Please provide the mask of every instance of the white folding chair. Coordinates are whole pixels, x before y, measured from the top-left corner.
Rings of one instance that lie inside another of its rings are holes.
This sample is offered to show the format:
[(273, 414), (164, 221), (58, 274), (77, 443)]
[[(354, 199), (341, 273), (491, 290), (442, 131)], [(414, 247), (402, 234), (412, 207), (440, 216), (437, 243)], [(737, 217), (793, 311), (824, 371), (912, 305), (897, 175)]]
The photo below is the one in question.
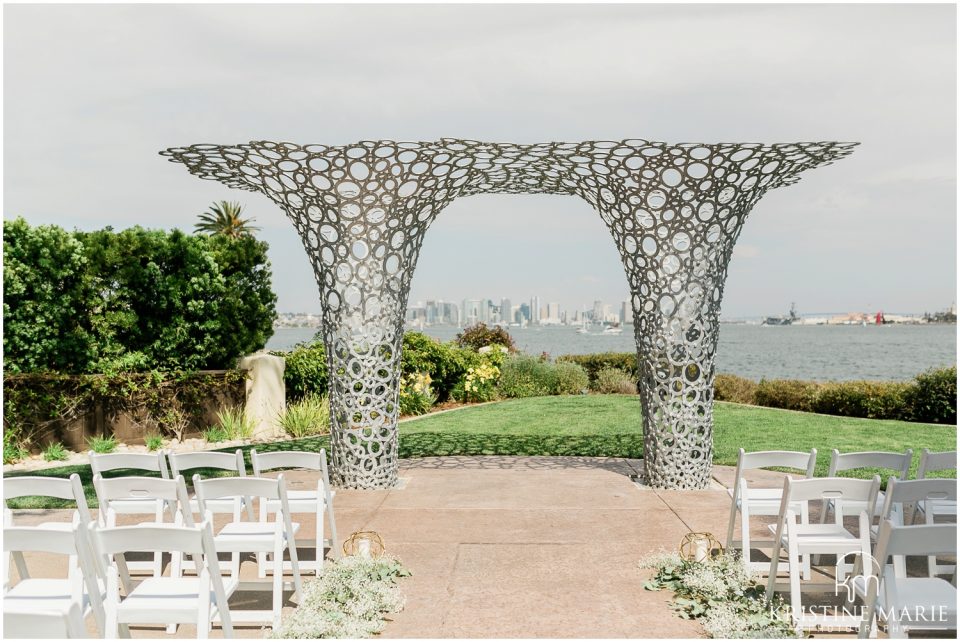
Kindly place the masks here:
[[(170, 478), (165, 457), (163, 452), (151, 453), (121, 453), (99, 454), (89, 450), (90, 467), (94, 477), (113, 471), (142, 471), (158, 473), (162, 479)], [(162, 521), (157, 510), (158, 502), (151, 498), (139, 497), (130, 497), (116, 500), (111, 506), (116, 514), (155, 515), (155, 521)], [(152, 564), (140, 561), (131, 562), (129, 568), (136, 571), (148, 570), (159, 576), (162, 565), (159, 553)], [(99, 512), (99, 525), (108, 526), (105, 516), (106, 508), (98, 492)], [(162, 501), (159, 505), (162, 510), (172, 510)]]
[(865, 616), (860, 625), (859, 638), (867, 638), (870, 634), (875, 617), (885, 621), (889, 638), (906, 638), (911, 631), (957, 631), (957, 590), (953, 583), (937, 577), (907, 577), (905, 572), (899, 572), (895, 565), (886, 565), (888, 556), (917, 556), (957, 555), (957, 524), (943, 524), (912, 526), (897, 526), (889, 519), (881, 523), (875, 557), (881, 564), (880, 577), (875, 581), (868, 581), (861, 587), (865, 595)]
[[(105, 479), (98, 472), (94, 477), (94, 488), (99, 501), (100, 525), (109, 528), (117, 526), (117, 514), (129, 515), (133, 514), (150, 515), (152, 519), (145, 520), (140, 524), (163, 524), (168, 511), (172, 513), (174, 523), (192, 525), (193, 521), (188, 505), (185, 483), (181, 475), (174, 479), (147, 477), (117, 477)], [(154, 577), (161, 577), (163, 569), (162, 552), (155, 552), (153, 561), (126, 561), (127, 570), (149, 570)], [(178, 573), (181, 560), (179, 555), (172, 558), (172, 563)]]
[[(91, 525), (90, 529), (97, 560), (108, 580), (105, 603), (106, 637), (114, 638), (121, 634), (129, 638), (128, 626), (132, 624), (166, 624), (168, 631), (183, 623), (196, 624), (198, 638), (207, 638), (213, 621), (220, 622), (225, 639), (233, 636), (232, 620), (227, 601), (234, 587), (223, 582), (213, 541), (210, 515), (199, 526), (147, 525), (101, 528)], [(145, 550), (191, 556), (200, 566), (197, 577), (149, 577), (134, 585), (123, 563), (109, 564), (111, 556), (120, 563), (128, 552)]]
[[(84, 528), (92, 519), (86, 500), (83, 487), (79, 475), (73, 473), (68, 479), (39, 476), (28, 476), (4, 478), (3, 488), (5, 513), (4, 526), (14, 526), (13, 514), (5, 502), (9, 499), (34, 496), (51, 497), (74, 501), (76, 505), (75, 515)], [(72, 531), (72, 523), (65, 521), (45, 522), (32, 526), (36, 528)], [(21, 576), (27, 571), (21, 553), (13, 553), (13, 559)], [(70, 565), (76, 565), (76, 559), (72, 559)]]
[(80, 606), (72, 603), (66, 613), (54, 610), (23, 611), (13, 607), (9, 608), (5, 606), (3, 614), (3, 631), (4, 639), (84, 639), (88, 637), (80, 611)]
[[(764, 451), (748, 453), (740, 448), (733, 487), (727, 490), (731, 502), (726, 543), (727, 550), (741, 549), (744, 563), (750, 571), (767, 572), (770, 567), (769, 562), (752, 560), (752, 549), (763, 546), (776, 548), (776, 542), (769, 540), (751, 541), (750, 528), (750, 516), (775, 516), (779, 514), (783, 488), (751, 488), (744, 476), (745, 471), (775, 467), (804, 471), (807, 479), (813, 477), (817, 455), (816, 448), (808, 452), (784, 451)], [(808, 504), (804, 502), (798, 502), (795, 508), (804, 524), (809, 522)], [(734, 540), (734, 528), (738, 512), (741, 518), (741, 540)], [(810, 578), (810, 558), (805, 555), (803, 559), (804, 580)]]
[[(236, 561), (230, 576), (237, 584), (237, 590), (262, 590), (264, 582), (239, 582), (240, 566), (239, 553), (270, 553), (273, 557), (274, 568), (273, 587), (273, 607), (271, 611), (257, 611), (249, 610), (235, 611), (233, 617), (236, 622), (270, 622), (275, 630), (280, 624), (284, 585), (282, 565), (285, 551), (289, 551), (293, 577), (294, 599), (299, 599), (302, 589), (295, 540), (299, 525), (291, 522), (283, 474), (276, 479), (241, 477), (202, 480), (198, 474), (194, 476), (194, 487), (201, 510), (207, 513), (210, 500), (234, 498), (233, 520), (218, 531), (213, 539), (216, 552), (234, 554)], [(279, 508), (272, 523), (265, 520), (250, 522), (241, 521), (240, 501), (242, 497), (255, 497), (260, 499), (261, 504), (270, 500), (278, 502)]]
[[(907, 449), (904, 453), (882, 452), (875, 451), (846, 453), (842, 454), (837, 449), (833, 449), (827, 477), (838, 477), (838, 472), (868, 468), (878, 468), (892, 471), (897, 478), (902, 480), (908, 478), (913, 454), (912, 449)], [(867, 507), (864, 503), (849, 500), (844, 502), (844, 508), (852, 515), (856, 516)], [(826, 523), (828, 513), (834, 510), (834, 503), (829, 500), (824, 500), (821, 509), (820, 523)], [(883, 491), (879, 491), (876, 503), (877, 516), (882, 509), (885, 500)]]
[[(340, 557), (340, 552), (337, 546), (337, 530), (333, 504), (335, 493), (330, 484), (325, 450), (321, 449), (318, 453), (301, 451), (284, 451), (259, 453), (254, 448), (251, 452), (251, 459), (254, 475), (259, 477), (269, 470), (296, 468), (319, 471), (320, 475), (316, 489), (304, 490), (287, 490), (290, 509), (293, 513), (311, 513), (315, 515), (315, 531), (313, 539), (298, 539), (295, 545), (299, 548), (313, 548), (315, 552), (315, 560), (300, 560), (301, 569), (314, 571), (316, 576), (322, 572), (325, 547), (329, 547), (335, 559)], [(278, 507), (276, 502), (267, 502), (260, 505), (261, 520), (265, 520), (267, 512), (276, 512)], [(263, 562), (262, 558), (258, 558), (258, 575), (265, 578), (268, 567)], [(324, 519), (329, 519), (331, 538), (324, 538)], [(289, 569), (289, 563), (285, 563), (284, 570)]]
[[(168, 452), (168, 458), (172, 476), (183, 475), (188, 471), (200, 468), (223, 470), (234, 472), (238, 477), (246, 477), (246, 470), (242, 452), (239, 448), (233, 453), (215, 452), (205, 451), (180, 453)], [(248, 498), (241, 498), (241, 502), (246, 511), (248, 519), (253, 520), (254, 516), (252, 501)], [(212, 500), (208, 501), (208, 507), (219, 503), (233, 511), (233, 498), (221, 500)], [(199, 504), (195, 497), (189, 501), (190, 510), (194, 513), (199, 513)]]
[[(5, 637), (15, 637), (6, 629), (8, 612), (14, 612), (22, 616), (29, 614), (58, 614), (61, 626), (72, 618), (71, 611), (76, 608), (80, 623), (79, 631), (84, 631), (83, 618), (92, 614), (99, 632), (103, 634), (105, 623), (103, 588), (104, 576), (98, 573), (87, 536), (87, 526), (81, 526), (79, 518), (75, 514), (69, 529), (42, 529), (34, 527), (5, 527), (3, 531), (4, 566), (4, 591), (3, 600)], [(61, 555), (78, 561), (68, 564), (67, 578), (32, 578), (27, 569), (18, 570), (18, 581), (14, 583), (11, 576), (10, 559), (13, 553), (39, 553), (47, 555)], [(50, 617), (48, 624), (53, 627), (56, 618)]]
[[(798, 631), (822, 626), (858, 628), (861, 620), (856, 614), (846, 613), (830, 614), (805, 611), (802, 607), (801, 589), (822, 591), (826, 587), (836, 590), (844, 581), (843, 560), (853, 554), (862, 561), (871, 559), (870, 526), (880, 482), (879, 475), (871, 480), (864, 480), (845, 478), (822, 478), (799, 480), (786, 478), (777, 522), (775, 526), (775, 547), (772, 555), (766, 594), (768, 601), (772, 599), (776, 588), (778, 568), (781, 550), (786, 551), (789, 568), (788, 588), (792, 615)], [(802, 586), (798, 570), (800, 558), (803, 554), (813, 555), (832, 554), (837, 556), (837, 576), (833, 584), (807, 583)], [(833, 523), (819, 524), (802, 523), (795, 509), (797, 502), (822, 501), (832, 499), (837, 507)], [(844, 511), (843, 504), (848, 501), (866, 502), (867, 508), (859, 514), (859, 534), (855, 535), (845, 528), (842, 518)]]
[[(891, 520), (894, 526), (912, 525), (914, 513), (907, 514), (908, 507), (912, 507), (915, 511), (917, 504), (925, 502), (956, 501), (957, 491), (956, 479), (925, 479), (901, 481), (892, 476), (888, 481), (884, 504), (880, 513), (881, 524), (883, 520)], [(905, 558), (901, 556), (894, 556), (894, 563), (900, 576), (906, 576)], [(878, 526), (871, 526), (873, 541), (877, 540), (879, 530)]]
[[(923, 449), (917, 473), (917, 479), (925, 479), (929, 472), (950, 471), (957, 471), (957, 451), (931, 452), (927, 449)], [(937, 516), (953, 517), (956, 524), (957, 506), (956, 498), (952, 500), (935, 500), (918, 502), (915, 516), (922, 515), (926, 524), (935, 524)], [(955, 572), (956, 566), (952, 564), (938, 564), (935, 556), (931, 556), (928, 561), (930, 575), (951, 574)]]

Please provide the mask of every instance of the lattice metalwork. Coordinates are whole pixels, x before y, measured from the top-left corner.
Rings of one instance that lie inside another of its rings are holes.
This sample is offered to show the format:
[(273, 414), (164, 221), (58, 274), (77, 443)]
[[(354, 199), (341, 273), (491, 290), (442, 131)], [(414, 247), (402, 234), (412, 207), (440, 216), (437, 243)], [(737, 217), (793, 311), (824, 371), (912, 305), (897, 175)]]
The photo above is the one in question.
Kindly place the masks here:
[(263, 192), (283, 209), (294, 224), (313, 263), (323, 309), (323, 334), (331, 372), (332, 449), (334, 474), (341, 486), (363, 488), (389, 487), (396, 482), (399, 363), (404, 317), (410, 284), (426, 229), (454, 198), (483, 193), (541, 193), (579, 195), (597, 210), (617, 243), (630, 286), (639, 363), (647, 482), (657, 488), (704, 488), (710, 479), (712, 450), (712, 390), (719, 311), (729, 258), (748, 212), (767, 190), (797, 181), (799, 173), (848, 155), (856, 143), (734, 144), (671, 144), (638, 140), (520, 145), (446, 139), (435, 142), (362, 141), (348, 146), (302, 145), (261, 141), (232, 146), (196, 145), (161, 152), (194, 174), (242, 189)]

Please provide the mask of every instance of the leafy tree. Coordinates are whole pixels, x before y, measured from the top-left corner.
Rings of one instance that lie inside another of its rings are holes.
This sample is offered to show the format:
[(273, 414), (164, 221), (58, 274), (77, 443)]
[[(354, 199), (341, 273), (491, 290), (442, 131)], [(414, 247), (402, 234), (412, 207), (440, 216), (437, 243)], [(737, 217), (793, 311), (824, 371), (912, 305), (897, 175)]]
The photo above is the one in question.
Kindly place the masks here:
[(200, 221), (195, 226), (196, 231), (216, 235), (220, 235), (232, 238), (239, 238), (250, 235), (260, 228), (250, 225), (255, 220), (251, 217), (245, 219), (241, 216), (243, 209), (239, 202), (219, 201), (210, 206), (209, 210), (199, 216)]
[(86, 370), (96, 358), (97, 348), (86, 310), (90, 292), (83, 245), (64, 229), (51, 225), (32, 227), (22, 218), (3, 222), (4, 275), (3, 320), (4, 370), (8, 373), (27, 371), (47, 371), (80, 372)]

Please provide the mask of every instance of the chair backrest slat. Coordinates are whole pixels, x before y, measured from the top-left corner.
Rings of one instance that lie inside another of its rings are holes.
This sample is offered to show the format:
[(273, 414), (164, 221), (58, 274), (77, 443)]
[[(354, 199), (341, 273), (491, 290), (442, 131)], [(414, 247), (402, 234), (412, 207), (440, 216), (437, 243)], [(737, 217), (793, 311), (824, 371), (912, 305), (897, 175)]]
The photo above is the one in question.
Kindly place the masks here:
[(4, 477), (3, 484), (3, 491), (4, 499), (9, 499), (30, 496), (36, 496), (53, 497), (68, 500), (74, 500), (74, 490), (70, 479), (38, 476)]
[(206, 468), (233, 471), (244, 477), (246, 472), (241, 449), (237, 449), (234, 453), (216, 452), (202, 451), (204, 452), (168, 453), (169, 461), (172, 475), (182, 474), (186, 471), (201, 468)]
[(269, 499), (281, 499), (282, 474), (276, 479), (253, 477), (237, 477), (202, 479), (196, 474), (193, 479), (196, 492), (202, 511), (205, 502), (215, 499), (241, 497), (257, 497)]
[(805, 471), (808, 477), (812, 475), (816, 460), (816, 448), (808, 452), (788, 451), (760, 451), (747, 453), (741, 448), (738, 464), (738, 470), (745, 470), (775, 467), (788, 468)]
[(842, 453), (833, 448), (828, 476), (833, 477), (838, 471), (853, 470), (864, 468), (877, 468), (895, 471), (899, 479), (907, 479), (913, 454), (912, 449), (908, 449), (903, 453), (872, 451)]
[(886, 557), (891, 555), (899, 556), (955, 555), (957, 550), (957, 524), (943, 524), (908, 526), (895, 526), (891, 520), (884, 520), (881, 526), (877, 547), (878, 556)]
[(259, 476), (266, 471), (283, 468), (298, 468), (312, 470), (321, 470), (323, 453), (300, 451), (283, 451), (258, 453), (254, 448), (251, 452), (251, 461), (254, 475)]
[(796, 480), (786, 477), (781, 506), (781, 515), (785, 515), (791, 504), (798, 501), (832, 500), (839, 505), (844, 501), (860, 501), (867, 502), (871, 512), (876, 501), (880, 483), (879, 475), (870, 480), (831, 477)]
[(179, 487), (184, 483), (181, 475), (174, 479), (167, 479), (148, 477), (131, 476), (106, 479), (98, 474), (94, 479), (95, 490), (101, 502), (123, 499), (152, 499), (172, 501), (180, 501), (183, 497)]
[(54, 497), (60, 499), (71, 500), (76, 503), (78, 515), (82, 524), (88, 524), (92, 519), (86, 499), (82, 483), (78, 474), (74, 473), (68, 479), (39, 476), (29, 476), (5, 478), (3, 485), (4, 500), (32, 496)]
[(20, 527), (15, 526), (3, 528), (3, 552), (31, 552), (70, 556), (77, 554), (76, 536), (74, 530), (60, 530), (31, 527)]
[(927, 449), (923, 449), (917, 475), (917, 479), (924, 479), (926, 473), (940, 471), (957, 469), (957, 451), (931, 452)]
[(128, 526), (94, 529), (92, 533), (99, 555), (112, 555), (130, 552), (181, 552), (193, 555), (203, 553), (202, 536), (202, 526), (148, 525), (141, 524), (134, 526)]
[(142, 453), (121, 453), (99, 454), (89, 450), (89, 457), (92, 473), (101, 474), (108, 471), (126, 469), (159, 472), (162, 478), (169, 478), (169, 474), (164, 453), (161, 451), (154, 454)]

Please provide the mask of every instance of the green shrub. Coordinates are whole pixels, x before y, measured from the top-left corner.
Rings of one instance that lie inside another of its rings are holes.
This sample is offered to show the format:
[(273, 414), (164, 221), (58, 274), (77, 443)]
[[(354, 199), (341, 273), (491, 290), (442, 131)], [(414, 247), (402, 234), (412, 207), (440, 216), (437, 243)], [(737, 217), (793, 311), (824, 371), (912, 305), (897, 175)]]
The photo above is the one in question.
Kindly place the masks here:
[(619, 368), (603, 367), (597, 373), (596, 378), (592, 383), (593, 390), (603, 394), (627, 394), (632, 395), (637, 394), (637, 385), (636, 381), (630, 373)]
[(178, 230), (147, 230), (137, 227), (121, 231), (68, 232), (56, 226), (32, 227), (20, 218), (4, 222), (4, 361), (5, 373), (54, 371), (73, 374), (128, 370), (233, 368), (238, 357), (261, 348), (272, 333), (276, 297), (269, 286), (271, 277), (266, 244), (249, 237), (231, 239), (221, 236), (188, 235)]
[(488, 402), (497, 398), (497, 386), (500, 375), (500, 369), (481, 358), (480, 364), (468, 368), (463, 380), (455, 387), (451, 394), (454, 399), (464, 402)]
[(164, 438), (158, 434), (152, 434), (146, 436), (144, 441), (146, 446), (148, 450), (152, 452), (160, 450), (163, 446), (164, 442)]
[(230, 440), (251, 439), (254, 433), (255, 427), (254, 421), (246, 413), (243, 407), (238, 406), (224, 408), (217, 412), (218, 425)]
[(916, 421), (956, 425), (957, 421), (957, 367), (949, 367), (929, 370), (916, 376), (914, 383), (908, 395), (908, 403), (910, 407), (910, 419)]
[(403, 347), (401, 355), (401, 371), (404, 376), (419, 373), (424, 373), (430, 376), (432, 389), (436, 393), (438, 401), (446, 401), (450, 396), (453, 389), (463, 380), (469, 367), (479, 365), (484, 360), (473, 350), (442, 343), (433, 338), (418, 332), (406, 332), (403, 338)]
[(303, 396), (299, 401), (287, 405), (285, 412), (279, 417), (279, 423), (286, 433), (295, 438), (301, 438), (306, 436), (327, 434), (330, 430), (330, 411), (329, 400), (327, 396), (311, 395)]
[(58, 442), (52, 442), (44, 449), (43, 454), (44, 460), (49, 462), (56, 461), (65, 461), (68, 457), (68, 452), (62, 444)]
[(851, 381), (820, 383), (813, 405), (813, 410), (823, 414), (878, 419), (901, 419), (908, 415), (905, 399), (912, 384), (896, 382)]
[(557, 387), (558, 383), (556, 368), (548, 361), (524, 354), (514, 354), (505, 360), (501, 373), (498, 387), (501, 397), (516, 398), (551, 395)]
[(27, 457), (29, 453), (17, 438), (16, 431), (4, 429), (3, 434), (3, 462), (5, 465), (15, 463)]
[(778, 379), (771, 380), (761, 379), (757, 386), (755, 393), (755, 401), (757, 405), (774, 408), (788, 409), (814, 413), (817, 398), (821, 384), (809, 381)]
[(589, 377), (585, 369), (578, 364), (569, 362), (558, 362), (554, 364), (556, 384), (552, 394), (565, 395), (571, 395), (580, 394), (589, 389)]
[(286, 398), (288, 402), (295, 402), (307, 396), (321, 396), (327, 394), (329, 382), (328, 367), (323, 341), (316, 340), (309, 343), (301, 343), (288, 352), (273, 352), (272, 354), (284, 357), (285, 361), (284, 377)]
[(747, 378), (726, 374), (717, 374), (714, 379), (714, 399), (718, 401), (724, 401), (745, 404), (754, 404), (757, 386), (757, 382)]
[(212, 426), (203, 432), (202, 435), (205, 441), (209, 443), (216, 443), (226, 441), (230, 439), (229, 435), (223, 427), (219, 426)]
[(399, 394), (400, 407), (402, 415), (422, 415), (429, 411), (438, 398), (432, 389), (430, 376), (425, 373), (412, 373), (404, 376), (401, 382)]
[(457, 334), (455, 341), (458, 346), (475, 350), (492, 345), (500, 345), (506, 347), (511, 352), (517, 351), (512, 337), (506, 329), (500, 326), (489, 327), (481, 322), (466, 328)]
[(108, 436), (95, 436), (88, 439), (87, 441), (90, 448), (94, 453), (101, 454), (108, 454), (114, 452), (118, 444), (116, 438), (112, 435)]
[(639, 378), (638, 371), (637, 355), (635, 352), (621, 353), (608, 352), (580, 355), (564, 355), (557, 358), (557, 362), (570, 362), (578, 364), (586, 370), (591, 382), (596, 381), (599, 371), (605, 368), (615, 368), (627, 372), (635, 380)]

